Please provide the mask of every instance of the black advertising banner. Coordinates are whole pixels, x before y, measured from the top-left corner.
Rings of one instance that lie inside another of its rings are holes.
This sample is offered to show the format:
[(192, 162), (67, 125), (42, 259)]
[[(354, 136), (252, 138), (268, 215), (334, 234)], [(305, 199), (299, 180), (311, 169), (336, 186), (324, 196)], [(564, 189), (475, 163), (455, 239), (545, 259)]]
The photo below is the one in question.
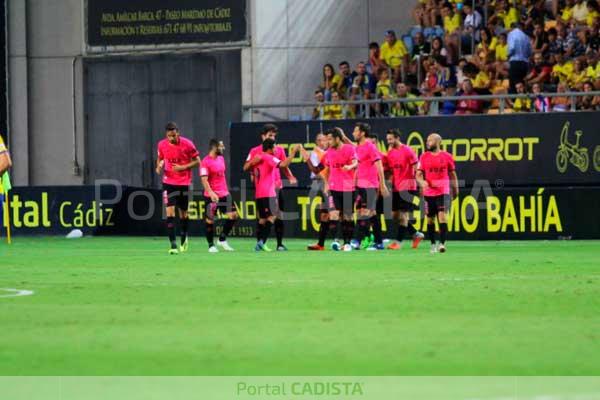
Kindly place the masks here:
[[(495, 187), (514, 186), (559, 185), (563, 184), (582, 185), (600, 184), (600, 136), (598, 129), (600, 113), (596, 112), (569, 113), (492, 116), (421, 117), (391, 119), (375, 119), (367, 121), (379, 136), (379, 149), (385, 153), (385, 132), (391, 128), (401, 129), (403, 142), (411, 146), (419, 155), (424, 151), (427, 135), (432, 132), (439, 132), (444, 139), (443, 148), (452, 153), (456, 161), (458, 176), (468, 187), (483, 179)], [(240, 123), (232, 124), (230, 148), (231, 156), (230, 171), (232, 186), (249, 177), (241, 169), (250, 149), (260, 142), (259, 133), (263, 123)], [(286, 148), (296, 143), (302, 143), (306, 148), (310, 149), (316, 133), (335, 126), (342, 127), (350, 138), (356, 121), (344, 120), (338, 121), (284, 122), (276, 124), (279, 128), (278, 143)], [(290, 167), (302, 186), (310, 186), (309, 170), (298, 156)]]
[[(600, 198), (600, 186), (575, 188), (551, 188), (539, 186), (525, 188), (497, 189), (484, 185), (462, 190), (460, 197), (453, 201), (449, 218), (450, 239), (465, 240), (554, 239), (566, 238), (579, 239), (600, 239), (600, 209), (594, 200)], [(10, 206), (4, 210), (9, 215), (14, 235), (42, 234), (47, 235), (65, 234), (74, 229), (80, 229), (87, 235), (125, 235), (160, 236), (165, 234), (161, 191), (157, 190), (138, 189), (110, 184), (104, 186), (15, 188), (10, 194)], [(284, 189), (286, 237), (315, 238), (319, 227), (319, 208), (322, 198), (311, 195), (307, 189)], [(233, 191), (232, 196), (241, 220), (233, 231), (235, 237), (254, 237), (257, 217), (256, 204), (251, 191)], [(193, 236), (204, 235), (204, 200), (199, 192), (194, 193), (188, 210), (191, 221), (190, 230)], [(414, 212), (415, 226), (419, 229), (425, 230), (424, 215), (420, 209)], [(385, 236), (394, 237), (395, 224), (390, 221), (387, 213), (388, 219), (384, 221)], [(217, 235), (222, 225), (218, 224)]]
[(126, 0), (87, 0), (87, 33), (89, 46), (151, 45), (193, 43), (200, 44), (238, 42), (247, 40), (246, 0)]

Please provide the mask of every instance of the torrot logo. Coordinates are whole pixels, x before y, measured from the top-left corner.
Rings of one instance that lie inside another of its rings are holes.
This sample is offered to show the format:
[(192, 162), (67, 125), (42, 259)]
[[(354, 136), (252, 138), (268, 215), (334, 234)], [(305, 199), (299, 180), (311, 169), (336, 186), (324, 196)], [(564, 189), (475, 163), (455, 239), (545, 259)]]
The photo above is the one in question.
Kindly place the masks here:
[[(533, 161), (535, 146), (540, 143), (540, 137), (508, 137), (506, 138), (447, 138), (442, 141), (442, 149), (451, 153), (457, 162), (482, 161), (504, 161), (513, 162), (526, 160), (527, 161)], [(406, 143), (409, 146), (419, 155), (425, 151), (425, 141), (420, 132), (414, 131), (409, 134)]]

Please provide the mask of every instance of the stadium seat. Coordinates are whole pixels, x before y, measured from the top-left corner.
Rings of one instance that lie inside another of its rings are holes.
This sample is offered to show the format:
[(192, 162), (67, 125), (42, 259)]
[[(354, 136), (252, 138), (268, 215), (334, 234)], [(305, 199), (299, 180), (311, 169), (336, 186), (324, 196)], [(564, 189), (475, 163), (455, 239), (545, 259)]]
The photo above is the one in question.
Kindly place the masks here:
[[(417, 25), (410, 29), (409, 35), (413, 38), (415, 37), (417, 33), (423, 32), (423, 28), (422, 27)], [(424, 28), (427, 29), (429, 28)]]
[(409, 54), (411, 54), (414, 46), (413, 37), (410, 35), (404, 35), (403, 34), (402, 39), (406, 47)]

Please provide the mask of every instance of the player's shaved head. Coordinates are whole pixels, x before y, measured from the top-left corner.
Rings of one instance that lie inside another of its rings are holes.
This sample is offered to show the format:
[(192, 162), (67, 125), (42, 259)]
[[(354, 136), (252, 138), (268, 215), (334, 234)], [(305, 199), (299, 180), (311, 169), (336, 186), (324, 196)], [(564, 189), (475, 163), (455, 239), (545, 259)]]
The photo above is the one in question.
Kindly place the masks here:
[(427, 138), (427, 146), (428, 150), (433, 151), (435, 151), (434, 152), (439, 150), (441, 146), (442, 138), (438, 133), (431, 133)]

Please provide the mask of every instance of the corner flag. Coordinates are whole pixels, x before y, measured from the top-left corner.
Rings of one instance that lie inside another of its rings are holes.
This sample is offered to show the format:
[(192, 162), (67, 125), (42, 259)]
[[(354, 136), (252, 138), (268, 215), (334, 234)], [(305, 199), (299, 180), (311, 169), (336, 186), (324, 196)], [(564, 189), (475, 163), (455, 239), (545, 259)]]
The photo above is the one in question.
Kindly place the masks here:
[[(3, 189), (3, 193), (0, 193), (0, 204), (1, 212), (0, 216), (4, 217), (4, 208), (2, 198), (6, 198), (6, 207), (7, 211), (5, 216), (6, 218), (7, 242), (9, 244), (11, 244), (11, 226), (10, 221), (9, 202), (9, 198), (8, 194), (12, 187), (10, 180), (10, 177), (8, 171), (3, 174), (0, 187)], [(0, 226), (4, 224), (4, 218), (0, 218), (1, 223)]]

